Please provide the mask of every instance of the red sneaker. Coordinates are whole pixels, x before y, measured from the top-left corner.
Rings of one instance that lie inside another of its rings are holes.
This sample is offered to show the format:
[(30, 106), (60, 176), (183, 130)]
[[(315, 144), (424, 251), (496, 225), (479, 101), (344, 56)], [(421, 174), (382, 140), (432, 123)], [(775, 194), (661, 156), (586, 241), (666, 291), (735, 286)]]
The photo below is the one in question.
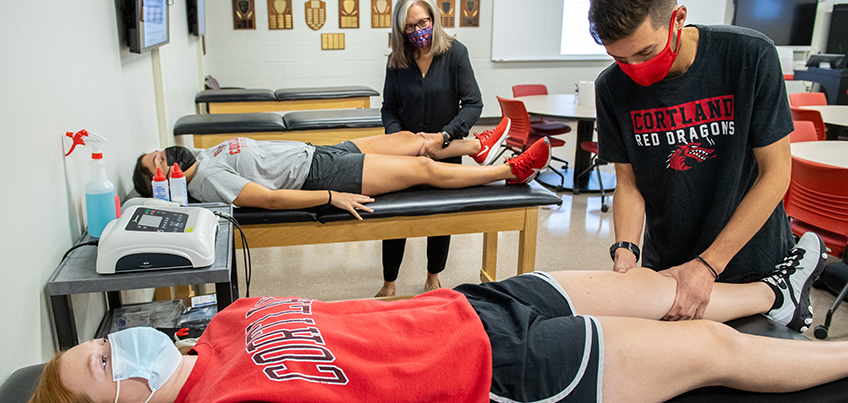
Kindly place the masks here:
[(496, 150), (498, 149), (506, 138), (510, 127), (510, 118), (504, 117), (500, 123), (494, 128), (475, 135), (481, 144), (481, 151), (471, 157), (480, 165), (490, 165), (497, 154)]
[(551, 158), (551, 150), (549, 138), (544, 137), (533, 144), (523, 153), (516, 157), (506, 160), (511, 167), (513, 173), (518, 178), (514, 180), (507, 180), (506, 184), (514, 184), (527, 183), (534, 179), (540, 170), (548, 166)]

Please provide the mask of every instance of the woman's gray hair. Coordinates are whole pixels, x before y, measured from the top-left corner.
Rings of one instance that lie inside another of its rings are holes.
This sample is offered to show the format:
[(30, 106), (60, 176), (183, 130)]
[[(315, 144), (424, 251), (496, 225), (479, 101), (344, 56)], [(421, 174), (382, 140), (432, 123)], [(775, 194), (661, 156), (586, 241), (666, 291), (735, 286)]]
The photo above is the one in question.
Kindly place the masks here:
[(441, 23), (441, 14), (434, 0), (397, 0), (395, 6), (392, 17), (391, 53), (388, 58), (388, 68), (407, 68), (414, 62), (416, 49), (414, 45), (406, 40), (405, 31), (407, 14), (411, 6), (416, 3), (422, 5), (430, 15), (433, 30), (431, 47), (428, 55), (441, 55), (449, 50), (456, 37), (447, 34), (444, 30)]

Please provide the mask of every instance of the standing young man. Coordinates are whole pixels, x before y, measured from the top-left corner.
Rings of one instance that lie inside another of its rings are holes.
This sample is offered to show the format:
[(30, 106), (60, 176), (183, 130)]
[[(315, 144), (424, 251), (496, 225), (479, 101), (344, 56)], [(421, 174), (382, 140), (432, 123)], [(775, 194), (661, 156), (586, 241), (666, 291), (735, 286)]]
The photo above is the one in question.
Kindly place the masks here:
[(664, 320), (702, 319), (714, 281), (745, 282), (767, 276), (794, 243), (781, 200), (789, 184), (791, 161), (788, 135), (793, 129), (781, 69), (773, 42), (759, 32), (731, 26), (684, 26), (688, 11), (674, 0), (592, 0), (589, 15), (592, 36), (617, 61), (598, 76), (596, 88), (600, 158), (615, 163), (617, 180), (614, 204), (615, 243), (611, 248), (615, 270), (623, 272), (635, 267), (640, 255), (639, 238), (645, 222), (642, 264), (678, 281), (675, 301)]

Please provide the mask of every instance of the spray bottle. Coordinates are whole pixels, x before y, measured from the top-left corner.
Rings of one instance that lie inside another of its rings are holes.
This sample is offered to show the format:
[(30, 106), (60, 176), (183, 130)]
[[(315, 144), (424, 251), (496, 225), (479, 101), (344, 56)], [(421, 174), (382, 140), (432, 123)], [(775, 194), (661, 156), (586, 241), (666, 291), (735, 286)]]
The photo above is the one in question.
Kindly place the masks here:
[(160, 167), (157, 167), (157, 171), (152, 180), (152, 190), (154, 199), (160, 199), (166, 201), (171, 201), (170, 197), (168, 181), (166, 177), (162, 172)]
[(188, 206), (188, 201), (187, 186), (183, 171), (179, 167), (178, 163), (175, 162), (169, 179), (171, 196), (171, 201), (176, 202), (183, 206)]
[(90, 180), (85, 186), (85, 198), (88, 232), (92, 237), (99, 238), (106, 225), (117, 217), (119, 201), (115, 193), (115, 187), (107, 178), (101, 147), (106, 140), (101, 136), (83, 129), (76, 133), (67, 132), (66, 136), (73, 139), (73, 144), (66, 155), (70, 155), (79, 144), (91, 148), (91, 169)]

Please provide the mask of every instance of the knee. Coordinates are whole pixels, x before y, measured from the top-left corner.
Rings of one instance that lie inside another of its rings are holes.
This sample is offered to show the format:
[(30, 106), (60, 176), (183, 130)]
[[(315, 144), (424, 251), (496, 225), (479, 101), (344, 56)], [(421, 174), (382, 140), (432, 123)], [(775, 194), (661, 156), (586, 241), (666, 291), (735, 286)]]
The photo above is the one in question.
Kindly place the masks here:
[(426, 143), (426, 141), (424, 137), (418, 134), (407, 131), (402, 131), (394, 134), (396, 136), (403, 139), (403, 144), (410, 144), (414, 149), (414, 156), (422, 156)]
[(752, 348), (746, 343), (751, 339), (724, 323), (705, 320), (701, 320), (702, 328), (702, 335), (706, 338), (700, 347), (704, 351), (699, 355), (700, 359), (699, 365), (703, 368), (710, 367), (715, 369), (716, 381), (722, 385), (733, 380), (726, 376), (734, 373), (733, 369), (738, 366), (740, 358), (750, 354)]
[[(710, 355), (709, 359), (714, 361), (717, 356), (729, 357), (733, 360), (745, 353), (745, 343), (746, 337), (735, 329), (723, 323), (709, 320), (700, 320), (695, 322), (701, 325), (701, 334), (707, 338), (704, 341), (704, 347), (723, 353), (722, 355)], [(732, 361), (726, 364), (732, 365)]]
[(430, 158), (423, 156), (416, 156), (415, 161), (416, 166), (422, 174), (428, 177), (434, 177), (437, 172), (437, 167), (438, 163)]
[(435, 185), (438, 181), (438, 176), (437, 163), (428, 157), (416, 156), (409, 159), (406, 166), (409, 176), (409, 181), (408, 185), (411, 186), (422, 184)]

